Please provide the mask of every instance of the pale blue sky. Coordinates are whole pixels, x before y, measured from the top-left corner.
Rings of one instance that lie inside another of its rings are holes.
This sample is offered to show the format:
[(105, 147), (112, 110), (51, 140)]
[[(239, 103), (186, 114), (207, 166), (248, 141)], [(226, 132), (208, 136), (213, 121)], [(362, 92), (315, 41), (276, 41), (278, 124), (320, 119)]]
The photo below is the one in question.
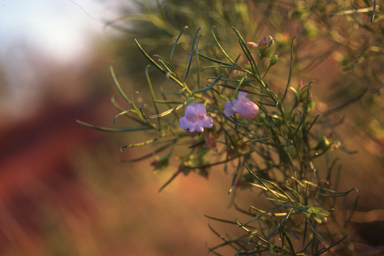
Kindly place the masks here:
[(115, 17), (114, 14), (115, 7), (113, 1), (97, 0), (0, 0), (0, 53), (6, 50), (8, 46), (18, 40), (23, 40), (29, 45), (35, 46), (45, 50), (50, 54), (66, 59), (74, 56), (80, 51), (87, 50), (87, 46), (90, 34), (103, 36), (105, 32), (102, 21)]
[(33, 82), (38, 75), (28, 59), (31, 54), (31, 50), (34, 50), (44, 58), (52, 59), (53, 63), (60, 61), (67, 63), (80, 63), (91, 51), (92, 41), (108, 36), (113, 30), (109, 28), (105, 29), (103, 21), (116, 18), (117, 2), (122, 0), (0, 0), (0, 66), (0, 70), (5, 76), (5, 84), (0, 84), (1, 89), (0, 100), (0, 124), (5, 114), (7, 122), (30, 115), (39, 109), (41, 95), (45, 95), (39, 85)]

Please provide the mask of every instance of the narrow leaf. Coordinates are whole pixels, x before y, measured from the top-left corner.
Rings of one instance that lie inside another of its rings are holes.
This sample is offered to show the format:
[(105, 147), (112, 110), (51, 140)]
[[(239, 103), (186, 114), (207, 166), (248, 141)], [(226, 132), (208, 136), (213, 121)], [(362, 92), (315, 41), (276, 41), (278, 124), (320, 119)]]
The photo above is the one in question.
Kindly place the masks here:
[(202, 54), (198, 53), (198, 55), (204, 58), (213, 62), (218, 63), (223, 65), (232, 67), (236, 69), (240, 68), (238, 67), (225, 62), (209, 57)]
[(178, 110), (184, 106), (185, 104), (186, 106), (186, 102), (184, 102), (184, 103), (177, 106), (173, 108), (159, 114), (148, 116), (144, 118), (148, 119), (162, 117), (172, 113)]
[(294, 39), (298, 36), (294, 36), (291, 41), (290, 54), (290, 62), (289, 67), (290, 65), (289, 71), (287, 84), (286, 89), (283, 96), (281, 100), (281, 104), (282, 104), (285, 98), (289, 87), (291, 76), (292, 68), (293, 52), (293, 43)]
[(150, 153), (137, 158), (133, 159), (122, 160), (122, 162), (130, 162), (128, 163), (140, 161), (152, 156), (153, 156), (154, 152), (156, 154), (163, 151), (164, 150), (168, 148), (173, 145), (174, 145), (174, 142), (172, 143), (167, 144), (162, 147), (159, 148), (152, 152), (150, 152)]
[(110, 72), (112, 76), (112, 78), (114, 82), (116, 87), (123, 98), (132, 106), (132, 102), (131, 101), (126, 95), (123, 91), (115, 75), (113, 68), (113, 64), (111, 63), (109, 67), (110, 68)]
[(223, 75), (221, 75), (215, 79), (210, 85), (206, 87), (192, 92), (193, 93), (197, 93), (207, 91), (213, 87), (219, 80), (220, 82), (220, 80)]
[(76, 120), (76, 122), (84, 126), (98, 130), (108, 132), (126, 132), (139, 131), (153, 129), (152, 127), (144, 126), (140, 127), (136, 127), (118, 128), (109, 128), (96, 126), (83, 122), (79, 120)]
[(219, 42), (213, 30), (214, 27), (212, 27), (211, 30), (211, 32), (213, 36), (215, 41), (222, 52), (227, 58), (230, 62), (236, 66), (238, 66), (235, 61), (232, 60), (223, 48)]
[(235, 32), (238, 38), (243, 51), (247, 58), (249, 62), (250, 63), (255, 76), (259, 76), (259, 71), (254, 58), (248, 46), (240, 34), (237, 30), (236, 28), (232, 27), (232, 28)]
[(173, 45), (171, 52), (170, 58), (170, 62), (171, 68), (174, 72), (175, 70), (173, 62), (173, 58), (174, 52), (176, 48), (176, 46), (181, 36), (184, 31), (184, 30), (188, 28), (188, 26), (185, 26), (180, 32), (174, 44)]
[[(156, 113), (156, 115), (159, 115), (158, 104), (157, 106), (156, 98), (152, 85), (151, 81), (149, 77), (148, 71), (149, 65), (146, 68), (145, 73), (147, 80), (147, 81), (149, 85), (152, 98)], [(158, 124), (159, 128), (161, 125), (161, 121), (159, 116), (158, 118)]]
[(193, 37), (191, 45), (191, 49), (189, 58), (187, 68), (183, 79), (183, 83), (184, 83), (188, 75), (190, 68), (192, 60), (194, 49), (195, 42), (196, 36), (198, 32), (201, 28), (198, 28), (195, 33)]

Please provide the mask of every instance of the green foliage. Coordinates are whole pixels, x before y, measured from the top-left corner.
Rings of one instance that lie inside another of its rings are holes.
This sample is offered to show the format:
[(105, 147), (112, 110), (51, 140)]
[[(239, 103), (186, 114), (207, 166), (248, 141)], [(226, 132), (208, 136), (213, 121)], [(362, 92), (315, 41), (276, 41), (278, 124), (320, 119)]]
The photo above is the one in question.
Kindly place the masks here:
[[(336, 253), (346, 248), (354, 255), (353, 241), (348, 237), (346, 228), (352, 215), (341, 222), (336, 213), (337, 198), (345, 196), (356, 189), (338, 192), (338, 176), (341, 166), (330, 160), (330, 151), (340, 149), (351, 154), (340, 137), (332, 133), (325, 135), (326, 129), (333, 131), (337, 125), (325, 126), (330, 123), (329, 116), (362, 98), (367, 92), (380, 93), (383, 82), (382, 56), (384, 47), (382, 37), (384, 31), (382, 10), (368, 1), (211, 1), (186, 1), (168, 0), (151, 6), (136, 2), (143, 14), (125, 13), (123, 18), (109, 22), (110, 26), (129, 32), (140, 52), (152, 66), (145, 68), (145, 79), (149, 86), (151, 104), (136, 106), (133, 95), (129, 99), (121, 88), (111, 67), (113, 79), (118, 90), (131, 108), (126, 110), (113, 103), (120, 112), (115, 118), (125, 116), (136, 122), (136, 126), (117, 129), (87, 126), (105, 131), (150, 131), (153, 139), (124, 146), (120, 148), (154, 145), (156, 154), (169, 150), (167, 154), (156, 157), (156, 163), (162, 163), (157, 170), (165, 168), (176, 151), (179, 168), (161, 190), (171, 183), (180, 173), (187, 175), (194, 170), (206, 178), (212, 166), (221, 165), (225, 171), (234, 166), (232, 181), (229, 187), (229, 194), (239, 188), (257, 187), (273, 205), (270, 209), (263, 210), (251, 205), (246, 211), (235, 205), (238, 210), (251, 217), (246, 223), (210, 217), (215, 220), (236, 225), (244, 230), (244, 234), (235, 238), (222, 236), (210, 227), (224, 243), (209, 249), (215, 254), (221, 246), (231, 246), (240, 255), (251, 255), (264, 252), (273, 255), (319, 255), (328, 251)], [(316, 99), (312, 97), (313, 81), (296, 87), (291, 86), (291, 78), (301, 77), (331, 58), (337, 61), (336, 66), (341, 68), (344, 73), (340, 80), (334, 82), (329, 99), (337, 99), (328, 105), (322, 114), (316, 108)], [(185, 106), (192, 102), (203, 104), (207, 109), (207, 113), (214, 121), (214, 126), (203, 133), (191, 134), (187, 131), (180, 129), (178, 121)], [(249, 120), (237, 115), (228, 117), (224, 113), (225, 103), (236, 99), (239, 92), (246, 92), (261, 111), (256, 119)], [(321, 171), (316, 169), (314, 160), (326, 155), (327, 169)], [(143, 67), (137, 64), (138, 56), (130, 53), (125, 55), (127, 66)], [(166, 89), (155, 90), (159, 87), (155, 68), (166, 77)], [(127, 161), (137, 161), (153, 156), (147, 154)], [(256, 40), (261, 33), (274, 35), (274, 40), (271, 36)], [(121, 25), (122, 20), (130, 20), (134, 26)], [(381, 125), (370, 125), (372, 131), (380, 130)], [(294, 52), (295, 39), (302, 48)], [(247, 40), (262, 41), (255, 44)], [(193, 35), (187, 31), (196, 31)]]
[[(114, 118), (124, 115), (135, 121), (141, 128), (124, 128), (120, 130), (153, 130), (154, 138), (143, 142), (120, 147), (136, 147), (152, 144), (168, 143), (166, 146), (159, 147), (154, 151), (159, 152), (168, 148), (171, 152), (164, 156), (157, 156), (153, 164), (155, 170), (161, 170), (167, 167), (174, 148), (186, 147), (190, 151), (180, 158), (180, 168), (160, 190), (170, 183), (180, 172), (186, 175), (191, 171), (199, 171), (200, 175), (207, 177), (209, 168), (215, 165), (224, 165), (226, 170), (228, 164), (237, 162), (236, 171), (233, 176), (229, 193), (241, 185), (243, 188), (253, 186), (261, 189), (274, 206), (269, 211), (257, 210), (261, 215), (253, 212), (256, 208), (252, 206), (248, 214), (255, 217), (244, 223), (236, 223), (249, 234), (232, 241), (239, 255), (267, 251), (273, 254), (300, 253), (308, 253), (310, 245), (316, 243), (315, 237), (323, 243), (315, 253), (319, 254), (330, 249), (329, 244), (323, 233), (327, 230), (315, 223), (322, 224), (330, 214), (326, 209), (335, 206), (330, 198), (343, 196), (352, 191), (340, 192), (332, 190), (328, 184), (321, 184), (312, 160), (330, 150), (333, 143), (329, 142), (326, 146), (314, 146), (324, 137), (318, 137), (311, 129), (318, 117), (311, 117), (309, 108), (311, 84), (301, 87), (297, 92), (293, 87), (294, 97), (280, 97), (264, 81), (269, 67), (262, 76), (262, 66), (256, 62), (251, 50), (238, 31), (234, 28), (234, 32), (238, 39), (242, 52), (251, 67), (247, 68), (231, 58), (217, 40), (218, 45), (226, 59), (218, 60), (202, 53), (195, 46), (195, 40), (199, 30), (194, 35), (188, 63), (194, 58), (198, 63), (202, 58), (213, 62), (212, 66), (192, 72), (191, 65), (187, 65), (184, 76), (180, 76), (173, 59), (177, 43), (184, 30), (182, 30), (172, 49), (169, 61), (159, 55), (159, 63), (152, 59), (136, 40), (137, 47), (153, 66), (163, 73), (180, 88), (177, 94), (180, 104), (159, 114), (158, 103), (169, 105), (176, 103), (165, 98), (160, 102), (156, 97), (147, 67), (146, 74), (151, 93), (154, 112), (144, 113), (143, 104), (139, 107), (134, 104), (133, 95), (130, 99), (124, 94), (111, 68), (115, 84), (122, 96), (132, 108), (123, 111)], [(192, 134), (180, 128), (175, 114), (192, 99), (196, 102), (203, 104), (208, 108), (208, 115), (212, 117), (215, 125), (203, 133)], [(240, 116), (226, 116), (223, 112), (224, 103), (233, 99), (239, 91), (254, 92), (254, 101), (263, 113), (255, 120), (244, 119)], [(187, 79), (194, 73), (198, 78), (202, 74), (209, 73), (207, 80), (211, 83), (202, 89), (196, 82), (200, 79)], [(302, 236), (303, 241), (312, 237), (297, 253), (293, 247), (292, 237)], [(281, 246), (272, 241), (278, 233), (283, 241)], [(251, 230), (249, 224), (256, 221), (259, 227)], [(241, 174), (244, 165), (250, 174)], [(212, 161), (214, 155), (222, 160)], [(216, 147), (216, 137), (221, 146)], [(268, 56), (260, 55), (260, 61)], [(150, 119), (156, 119), (158, 123), (152, 123)], [(140, 160), (151, 156), (145, 154)], [(328, 178), (332, 171), (331, 167), (328, 171)], [(284, 217), (277, 221), (276, 216)], [(87, 125), (97, 129), (106, 129)], [(209, 249), (214, 252), (217, 247)], [(190, 139), (196, 135), (195, 141)]]

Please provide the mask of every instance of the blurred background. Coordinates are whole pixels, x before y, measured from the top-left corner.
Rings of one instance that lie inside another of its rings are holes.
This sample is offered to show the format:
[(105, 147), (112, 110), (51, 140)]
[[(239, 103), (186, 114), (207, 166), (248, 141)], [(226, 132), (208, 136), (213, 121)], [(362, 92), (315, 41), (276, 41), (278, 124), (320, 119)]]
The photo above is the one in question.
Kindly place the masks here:
[[(207, 219), (203, 214), (225, 219), (242, 221), (248, 218), (228, 206), (231, 201), (228, 191), (231, 181), (231, 171), (227, 176), (221, 167), (212, 168), (208, 180), (194, 173), (186, 176), (179, 175), (163, 192), (158, 193), (159, 188), (172, 176), (178, 166), (172, 165), (157, 175), (153, 175), (152, 158), (129, 164), (123, 162), (152, 151), (150, 146), (141, 150), (119, 150), (120, 145), (141, 142), (142, 133), (105, 133), (87, 128), (76, 123), (76, 119), (99, 126), (113, 127), (112, 118), (119, 113), (110, 102), (112, 96), (123, 106), (127, 108), (114, 86), (108, 66), (112, 61), (116, 74), (127, 96), (139, 89), (145, 102), (148, 88), (144, 74), (147, 62), (132, 41), (135, 37), (149, 53), (168, 56), (174, 40), (185, 25), (189, 26), (180, 42), (177, 61), (183, 62), (183, 56), (188, 56), (188, 45), (196, 29), (202, 27), (201, 49), (210, 52), (211, 56), (221, 57), (210, 35), (211, 26), (216, 26), (216, 33), (225, 48), (235, 57), (239, 51), (231, 26), (235, 26), (247, 41), (257, 42), (266, 35), (272, 35), (275, 39), (280, 60), (268, 82), (275, 88), (284, 87), (287, 83), (290, 39), (297, 34), (294, 68), (291, 85), (295, 87), (302, 81), (316, 80), (312, 93), (316, 102), (316, 111), (327, 117), (328, 123), (342, 141), (345, 151), (332, 151), (328, 158), (337, 159), (341, 167), (340, 191), (355, 187), (359, 189), (360, 200), (350, 228), (350, 235), (370, 246), (360, 250), (363, 254), (382, 253), (384, 232), (384, 173), (383, 169), (384, 137), (382, 89), (384, 74), (382, 7), (377, 9), (374, 23), (370, 23), (373, 8), (372, 1), (259, 1), (223, 0), (210, 2), (173, 0), (164, 1), (42, 0), (0, 0), (0, 255), (201, 255), (222, 241), (208, 228), (208, 222), (220, 233), (242, 234), (237, 228)], [(245, 209), (258, 203), (258, 192), (245, 190), (237, 192), (238, 204)], [(168, 83), (163, 75), (153, 69), (149, 73), (158, 86)], [(356, 195), (348, 197), (343, 204), (346, 210), (351, 208)], [(368, 8), (367, 11), (345, 15), (344, 10)], [(318, 169), (326, 168), (326, 160), (317, 160)], [(223, 248), (220, 253), (234, 255), (232, 248)], [(128, 123), (118, 120), (117, 125), (121, 127)]]

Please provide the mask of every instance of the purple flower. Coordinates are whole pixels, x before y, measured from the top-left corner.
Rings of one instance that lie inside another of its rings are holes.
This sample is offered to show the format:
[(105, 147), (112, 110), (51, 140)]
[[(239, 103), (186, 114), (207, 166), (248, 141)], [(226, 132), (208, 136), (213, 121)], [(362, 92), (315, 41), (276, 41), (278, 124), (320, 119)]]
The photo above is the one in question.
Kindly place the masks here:
[(179, 119), (181, 129), (189, 129), (190, 132), (199, 131), (197, 132), (202, 132), (204, 131), (204, 127), (211, 128), (213, 125), (213, 119), (210, 117), (206, 116), (206, 110), (203, 104), (192, 103), (187, 106), (187, 107), (185, 111), (185, 116)]
[(232, 102), (226, 102), (224, 112), (227, 117), (231, 116), (235, 114), (235, 112), (239, 113), (242, 116), (248, 119), (252, 119), (256, 117), (258, 115), (259, 111), (259, 107), (253, 102), (246, 98), (247, 94), (247, 93), (243, 92), (239, 92), (239, 96), (238, 99)]

